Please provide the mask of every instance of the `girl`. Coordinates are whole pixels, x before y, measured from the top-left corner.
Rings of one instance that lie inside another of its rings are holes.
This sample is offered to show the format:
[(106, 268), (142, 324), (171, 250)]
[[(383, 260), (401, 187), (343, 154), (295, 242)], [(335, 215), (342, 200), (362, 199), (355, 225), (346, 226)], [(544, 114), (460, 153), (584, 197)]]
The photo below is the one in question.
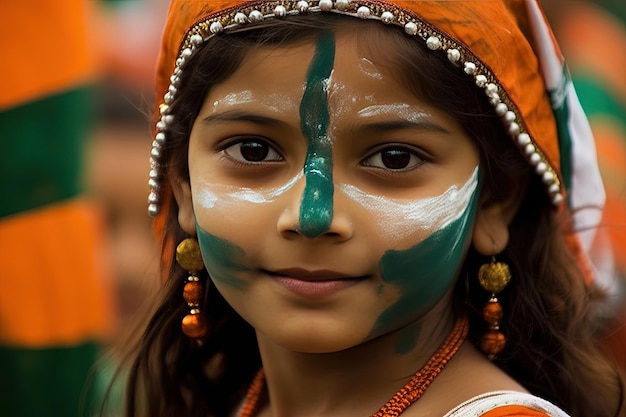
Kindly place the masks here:
[(127, 409), (128, 416), (482, 416), (616, 416), (620, 411), (621, 394), (619, 376), (595, 349), (590, 316), (593, 290), (590, 265), (583, 251), (601, 211), (602, 193), (593, 158), (593, 146), (540, 10), (534, 1), (208, 1), (174, 0), (170, 9), (158, 71), (159, 113), (152, 155), (150, 210), (162, 241), (165, 284), (162, 299), (141, 340), (130, 375)]

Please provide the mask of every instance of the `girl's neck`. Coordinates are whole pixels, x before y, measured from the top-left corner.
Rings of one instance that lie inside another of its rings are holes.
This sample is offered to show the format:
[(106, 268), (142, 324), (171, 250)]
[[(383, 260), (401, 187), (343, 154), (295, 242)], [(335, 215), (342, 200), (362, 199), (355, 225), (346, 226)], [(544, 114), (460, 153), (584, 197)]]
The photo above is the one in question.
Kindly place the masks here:
[(454, 322), (451, 312), (437, 307), (419, 321), (420, 331), (411, 351), (401, 354), (397, 353), (395, 346), (402, 329), (340, 352), (320, 354), (306, 354), (287, 350), (269, 340), (261, 334), (257, 334), (270, 400), (269, 408), (262, 405), (258, 416), (288, 417), (332, 415), (363, 417), (370, 415), (394, 395), (420, 367), (426, 363), (449, 334)]

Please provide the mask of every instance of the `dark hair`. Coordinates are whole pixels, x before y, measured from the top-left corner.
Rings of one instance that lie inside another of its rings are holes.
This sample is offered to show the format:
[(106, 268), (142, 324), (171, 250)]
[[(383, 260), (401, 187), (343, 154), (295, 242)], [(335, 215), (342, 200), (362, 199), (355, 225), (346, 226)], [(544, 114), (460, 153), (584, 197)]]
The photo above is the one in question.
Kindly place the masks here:
[[(507, 335), (507, 347), (494, 362), (532, 393), (550, 400), (575, 416), (610, 416), (614, 414), (620, 394), (617, 374), (597, 351), (590, 316), (590, 293), (563, 236), (563, 213), (557, 213), (552, 207), (542, 184), (511, 140), (483, 92), (461, 71), (449, 63), (443, 54), (433, 52), (406, 36), (396, 27), (379, 25), (372, 31), (372, 23), (324, 15), (297, 17), (281, 20), (269, 20), (250, 29), (217, 36), (208, 41), (186, 62), (176, 99), (171, 106), (175, 119), (168, 133), (168, 143), (165, 149), (167, 178), (188, 178), (187, 154), (190, 129), (211, 86), (224, 81), (239, 65), (252, 48), (276, 47), (310, 41), (323, 30), (357, 30), (359, 47), (372, 49), (393, 74), (417, 95), (452, 115), (477, 143), (481, 154), (483, 204), (507, 200), (522, 192), (521, 205), (510, 226), (510, 242), (500, 257), (511, 266), (514, 279), (499, 296), (506, 312), (502, 325)], [(187, 309), (181, 297), (185, 272), (174, 264), (170, 268), (158, 307), (137, 347), (130, 372), (126, 412), (129, 417), (145, 412), (151, 416), (228, 416), (238, 403), (260, 365), (260, 358), (253, 329), (231, 308), (214, 287), (208, 284), (201, 307), (208, 317), (209, 331), (200, 347), (183, 335), (179, 325)], [(455, 289), (455, 309), (470, 316), (470, 340), (476, 343), (486, 328), (480, 312), (489, 295), (476, 283), (477, 270), (487, 259), (470, 248)], [(178, 225), (176, 203), (172, 200), (165, 234), (178, 242), (186, 236)]]

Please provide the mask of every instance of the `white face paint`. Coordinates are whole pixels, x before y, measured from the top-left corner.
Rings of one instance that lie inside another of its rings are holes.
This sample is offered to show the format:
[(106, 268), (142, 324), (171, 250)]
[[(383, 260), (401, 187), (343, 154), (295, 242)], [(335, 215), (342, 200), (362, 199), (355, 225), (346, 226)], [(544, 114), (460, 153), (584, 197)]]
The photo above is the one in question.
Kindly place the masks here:
[(394, 115), (402, 119), (415, 123), (425, 120), (431, 117), (431, 115), (414, 106), (404, 103), (393, 103), (389, 104), (372, 105), (358, 111), (357, 116), (361, 118), (375, 117), (380, 115), (385, 116)]
[(370, 194), (354, 186), (346, 184), (338, 185), (338, 189), (355, 202), (371, 212), (381, 235), (391, 239), (400, 240), (405, 238), (419, 230), (429, 235), (459, 218), (467, 207), (478, 184), (478, 167), (476, 167), (468, 181), (459, 189), (455, 184), (438, 196), (416, 200), (401, 200), (388, 198)]
[(271, 112), (278, 113), (283, 113), (295, 107), (295, 104), (292, 95), (284, 93), (280, 93), (264, 94), (260, 101), (251, 90), (242, 90), (244, 91), (230, 93), (226, 95), (221, 99), (213, 102), (213, 108), (215, 112), (218, 108), (235, 106), (245, 104), (259, 103), (265, 106), (265, 108)]
[(296, 176), (291, 179), (285, 184), (279, 187), (255, 190), (250, 188), (212, 183), (201, 181), (202, 185), (198, 193), (194, 194), (195, 203), (205, 208), (227, 209), (238, 206), (242, 203), (263, 204), (273, 203), (278, 198), (293, 187), (303, 176), (302, 170)]
[(361, 73), (370, 78), (373, 78), (378, 80), (382, 80), (383, 76), (379, 69), (375, 65), (372, 61), (364, 57), (359, 60), (359, 69)]

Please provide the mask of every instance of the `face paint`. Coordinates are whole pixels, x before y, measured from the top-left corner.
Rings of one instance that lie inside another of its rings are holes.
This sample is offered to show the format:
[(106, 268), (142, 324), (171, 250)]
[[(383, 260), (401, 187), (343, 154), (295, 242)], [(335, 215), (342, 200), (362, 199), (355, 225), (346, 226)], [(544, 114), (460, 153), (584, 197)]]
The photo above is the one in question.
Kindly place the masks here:
[(239, 289), (245, 288), (246, 284), (244, 280), (238, 278), (238, 274), (252, 271), (253, 270), (245, 266), (245, 255), (242, 249), (231, 243), (225, 240), (215, 236), (205, 231), (196, 222), (197, 237), (206, 268), (212, 280), (217, 280), (229, 286)]
[(224, 105), (231, 106), (239, 104), (248, 103), (253, 100), (253, 94), (251, 90), (247, 90), (236, 93), (230, 93), (226, 95), (223, 99), (214, 101), (213, 106), (215, 108), (219, 107), (220, 105)]
[(330, 76), (334, 65), (335, 44), (334, 33), (323, 33), (318, 39), (314, 56), (307, 73), (306, 87), (301, 101), (300, 110), (301, 129), (308, 143), (307, 152), (304, 168), (306, 183), (301, 202), (300, 213), (300, 233), (308, 237), (315, 237), (325, 232), (330, 226), (333, 214), (333, 195), (334, 191), (332, 176), (332, 148), (328, 132), (330, 118), (327, 93)]
[[(212, 279), (218, 280), (227, 285), (240, 289), (245, 288), (245, 282), (237, 277), (237, 274), (252, 270), (245, 266), (243, 250), (232, 243), (211, 234), (204, 230), (196, 223), (198, 240), (206, 267)], [(283, 186), (258, 191), (253, 189), (219, 184), (211, 184), (205, 183), (198, 194), (194, 197), (197, 206), (220, 211), (224, 211), (241, 206), (242, 203), (263, 204), (271, 203), (291, 188), (302, 177), (302, 173), (300, 173)]]
[(371, 117), (379, 115), (395, 115), (395, 116), (413, 123), (417, 123), (428, 119), (430, 115), (427, 113), (422, 111), (414, 106), (404, 103), (392, 103), (394, 104), (372, 105), (361, 110), (357, 113), (358, 117)]
[[(385, 235), (392, 239), (400, 240), (414, 234), (417, 229), (426, 232), (433, 232), (444, 227), (459, 216), (461, 210), (469, 204), (477, 185), (478, 168), (476, 168), (467, 183), (459, 189), (457, 186), (452, 186), (442, 194), (438, 196), (416, 200), (397, 200), (369, 194), (352, 185), (342, 184), (339, 189), (354, 201), (372, 213), (377, 224), (381, 235)], [(411, 223), (407, 228), (407, 220)], [(403, 223), (397, 220), (403, 218)]]
[[(478, 199), (478, 173), (476, 169), (470, 180), (471, 197), (468, 204), (462, 204), (463, 199), (458, 199), (455, 204), (458, 209), (464, 207), (464, 210), (453, 210), (459, 214), (423, 241), (407, 250), (390, 250), (385, 253), (380, 262), (381, 277), (385, 285), (399, 286), (401, 297), (379, 317), (371, 334), (374, 336), (384, 333), (387, 329), (396, 327), (409, 317), (418, 317), (432, 308), (450, 288), (455, 279), (463, 257), (473, 223)], [(419, 333), (419, 327), (411, 326), (396, 340), (396, 352), (405, 353), (413, 348)]]
[(362, 73), (368, 77), (380, 80), (384, 77), (375, 65), (374, 65), (372, 61), (366, 58), (361, 58), (359, 65), (359, 69)]
[(303, 176), (302, 171), (285, 184), (279, 187), (271, 188), (260, 190), (237, 186), (232, 186), (221, 184), (212, 184), (205, 182), (195, 198), (200, 206), (207, 208), (228, 209), (235, 207), (239, 207), (241, 203), (265, 204), (274, 202), (279, 197), (293, 187)]
[(263, 95), (262, 100), (255, 96), (253, 92), (249, 90), (244, 90), (236, 93), (229, 93), (222, 98), (213, 102), (213, 109), (214, 111), (222, 107), (229, 107), (243, 104), (260, 103), (268, 110), (275, 113), (281, 114), (293, 108), (294, 104), (292, 97), (287, 94), (276, 93)]

